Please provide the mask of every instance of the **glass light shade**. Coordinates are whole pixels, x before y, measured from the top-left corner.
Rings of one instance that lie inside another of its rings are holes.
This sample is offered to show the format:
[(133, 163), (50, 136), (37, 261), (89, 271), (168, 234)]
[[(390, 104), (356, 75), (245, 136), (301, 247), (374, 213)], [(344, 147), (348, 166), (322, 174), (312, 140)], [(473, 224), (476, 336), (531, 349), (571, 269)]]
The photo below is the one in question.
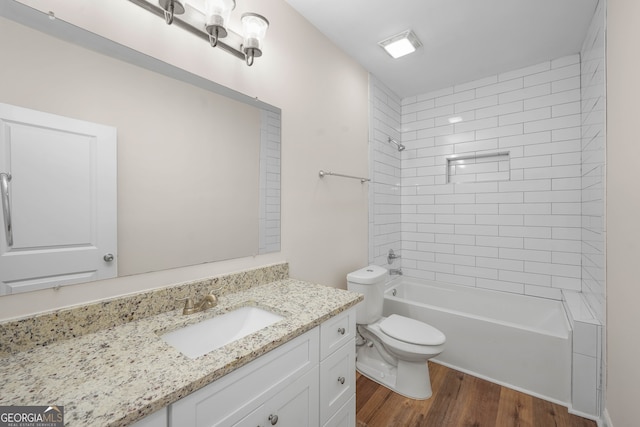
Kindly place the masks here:
[(257, 57), (261, 55), (262, 43), (266, 34), (269, 23), (267, 19), (260, 15), (252, 13), (245, 13), (241, 17), (243, 37), (244, 38), (243, 47), (246, 53), (248, 49), (253, 49), (253, 56)]
[(206, 20), (205, 26), (214, 26), (226, 29), (228, 24), (231, 12), (235, 8), (236, 4), (235, 0), (207, 0), (205, 12)]

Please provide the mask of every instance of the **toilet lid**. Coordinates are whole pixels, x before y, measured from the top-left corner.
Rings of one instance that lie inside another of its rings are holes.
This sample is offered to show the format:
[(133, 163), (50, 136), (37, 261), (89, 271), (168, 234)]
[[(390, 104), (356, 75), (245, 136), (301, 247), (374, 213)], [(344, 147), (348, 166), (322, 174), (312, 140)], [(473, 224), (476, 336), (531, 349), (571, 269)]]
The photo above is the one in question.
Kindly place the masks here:
[(392, 314), (379, 324), (380, 329), (386, 334), (396, 339), (409, 343), (420, 345), (440, 345), (444, 343), (446, 339), (444, 334), (437, 329), (427, 324), (417, 320), (394, 314)]

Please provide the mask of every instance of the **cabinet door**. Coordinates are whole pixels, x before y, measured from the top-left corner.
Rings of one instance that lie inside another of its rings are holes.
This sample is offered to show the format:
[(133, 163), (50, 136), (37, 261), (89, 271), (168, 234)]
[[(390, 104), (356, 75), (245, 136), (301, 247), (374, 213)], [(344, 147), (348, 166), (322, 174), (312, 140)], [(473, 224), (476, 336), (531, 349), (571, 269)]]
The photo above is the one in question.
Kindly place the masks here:
[(355, 393), (355, 342), (352, 340), (321, 362), (320, 369), (320, 398), (321, 424), (326, 423)]
[[(300, 378), (305, 378), (310, 369), (318, 373), (319, 338), (318, 329), (314, 329), (269, 352), (255, 360), (172, 404), (170, 408), (170, 427), (224, 427), (238, 425), (255, 427), (260, 424), (245, 424), (253, 419), (253, 414), (274, 396)], [(316, 389), (316, 414), (318, 395)], [(314, 383), (317, 390), (318, 379)]]
[(355, 394), (349, 400), (328, 422), (322, 426), (324, 427), (356, 427), (356, 411)]
[(319, 425), (319, 409), (318, 405), (319, 393), (319, 386), (318, 381), (319, 371), (317, 365), (316, 367), (290, 385), (265, 403), (265, 413), (262, 423), (258, 424), (243, 424), (243, 427), (256, 427), (256, 425), (267, 427), (272, 425), (280, 427), (314, 427)]
[(259, 427), (264, 424), (265, 414), (266, 409), (265, 409), (264, 405), (260, 405), (245, 416), (239, 421), (229, 425), (232, 427)]
[(130, 427), (167, 427), (168, 423), (168, 418), (167, 408), (165, 407), (153, 413), (131, 425)]

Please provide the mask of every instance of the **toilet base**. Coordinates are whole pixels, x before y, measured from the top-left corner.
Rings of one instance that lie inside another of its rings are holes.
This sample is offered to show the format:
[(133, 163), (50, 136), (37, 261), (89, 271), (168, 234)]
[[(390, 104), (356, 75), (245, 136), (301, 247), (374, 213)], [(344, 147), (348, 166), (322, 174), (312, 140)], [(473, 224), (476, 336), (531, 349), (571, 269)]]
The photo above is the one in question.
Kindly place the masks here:
[(410, 362), (399, 360), (397, 366), (393, 366), (382, 359), (375, 347), (369, 347), (365, 345), (357, 349), (356, 368), (361, 374), (374, 381), (405, 397), (417, 400), (426, 400), (432, 396), (432, 391), (428, 366), (427, 361), (419, 362)]

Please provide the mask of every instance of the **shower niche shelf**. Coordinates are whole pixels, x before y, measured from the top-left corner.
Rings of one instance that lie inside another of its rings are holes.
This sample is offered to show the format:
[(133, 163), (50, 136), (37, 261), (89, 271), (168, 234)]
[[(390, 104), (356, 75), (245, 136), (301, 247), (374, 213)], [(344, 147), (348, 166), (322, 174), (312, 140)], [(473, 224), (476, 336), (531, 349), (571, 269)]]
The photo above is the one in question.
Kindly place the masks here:
[(506, 181), (510, 180), (510, 151), (505, 152), (487, 153), (451, 156), (446, 158), (446, 183), (471, 183), (493, 181)]

